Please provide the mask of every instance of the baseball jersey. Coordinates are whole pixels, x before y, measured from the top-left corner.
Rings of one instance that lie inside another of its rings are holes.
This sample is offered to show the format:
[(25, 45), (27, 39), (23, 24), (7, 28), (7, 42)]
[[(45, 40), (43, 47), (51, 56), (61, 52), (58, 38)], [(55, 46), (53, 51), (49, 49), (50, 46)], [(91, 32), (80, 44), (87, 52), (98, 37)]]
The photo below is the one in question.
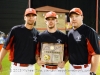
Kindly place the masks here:
[(85, 24), (82, 25), (78, 28), (75, 30), (71, 29), (68, 33), (68, 49), (69, 61), (71, 64), (75, 64), (79, 65), (91, 63), (91, 56), (95, 54), (100, 54), (100, 52), (98, 40), (98, 36), (94, 29), (93, 29)]
[(57, 32), (51, 33), (46, 30), (46, 31), (40, 33), (39, 36), (39, 40), (38, 38), (39, 42), (39, 45), (37, 50), (38, 50), (40, 54), (41, 49), (41, 45), (44, 43), (55, 43), (64, 44), (64, 56), (68, 55), (67, 54), (67, 52), (66, 48), (67, 50), (66, 45), (66, 35), (60, 31), (59, 30), (55, 31)]
[(27, 29), (24, 25), (16, 25), (18, 26), (14, 26), (9, 33), (7, 38), (4, 44), (3, 48), (5, 48), (5, 49), (10, 51), (9, 60), (13, 62), (25, 64), (34, 64), (36, 62), (35, 58), (35, 54), (37, 42), (37, 38), (38, 32), (35, 28), (31, 29)]

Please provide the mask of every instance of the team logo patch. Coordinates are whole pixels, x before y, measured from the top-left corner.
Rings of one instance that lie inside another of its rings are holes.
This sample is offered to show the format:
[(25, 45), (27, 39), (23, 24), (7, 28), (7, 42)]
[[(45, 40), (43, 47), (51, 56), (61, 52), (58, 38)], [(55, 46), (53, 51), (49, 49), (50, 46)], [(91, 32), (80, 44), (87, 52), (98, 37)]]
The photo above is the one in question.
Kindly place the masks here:
[(68, 37), (71, 33), (72, 34), (74, 39), (76, 40), (74, 41), (81, 41), (82, 36), (81, 35), (78, 31), (71, 30), (69, 34), (68, 33)]
[(81, 41), (81, 36), (79, 34), (76, 38), (76, 41)]
[(34, 40), (33, 41), (37, 42), (37, 37), (35, 35), (33, 38)]
[(60, 43), (63, 41), (61, 39), (57, 39), (57, 42)]

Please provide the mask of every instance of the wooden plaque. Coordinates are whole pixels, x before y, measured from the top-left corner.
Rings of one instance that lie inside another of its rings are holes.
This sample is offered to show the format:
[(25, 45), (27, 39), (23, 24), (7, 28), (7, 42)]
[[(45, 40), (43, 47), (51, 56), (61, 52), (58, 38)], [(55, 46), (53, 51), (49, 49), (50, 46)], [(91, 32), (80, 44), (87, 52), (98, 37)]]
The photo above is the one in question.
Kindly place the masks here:
[(65, 44), (52, 43), (43, 43), (42, 45), (41, 56), (41, 60), (45, 62), (47, 63), (45, 64), (48, 64), (57, 65), (59, 61), (60, 62), (63, 61), (64, 45)]

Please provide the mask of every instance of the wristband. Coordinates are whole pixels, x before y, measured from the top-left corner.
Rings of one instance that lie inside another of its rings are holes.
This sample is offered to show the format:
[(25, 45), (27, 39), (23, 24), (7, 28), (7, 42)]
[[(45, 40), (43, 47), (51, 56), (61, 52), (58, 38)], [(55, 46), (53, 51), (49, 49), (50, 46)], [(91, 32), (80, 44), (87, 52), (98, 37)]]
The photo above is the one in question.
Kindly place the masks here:
[(90, 72), (90, 75), (97, 75), (93, 72)]

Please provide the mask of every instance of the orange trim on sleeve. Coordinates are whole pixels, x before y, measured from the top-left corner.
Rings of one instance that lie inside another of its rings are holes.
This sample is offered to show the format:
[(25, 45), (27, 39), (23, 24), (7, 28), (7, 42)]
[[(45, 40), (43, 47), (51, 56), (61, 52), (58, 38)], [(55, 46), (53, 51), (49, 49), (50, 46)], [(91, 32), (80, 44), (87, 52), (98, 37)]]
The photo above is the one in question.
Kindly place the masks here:
[(9, 56), (9, 60), (12, 61), (13, 61), (14, 57), (14, 45), (13, 43), (11, 50), (8, 51), (10, 51)]
[(39, 46), (39, 41), (36, 48), (36, 55), (39, 55), (40, 57)]
[(12, 49), (11, 48), (12, 42), (14, 38), (14, 36), (12, 36), (9, 43), (8, 44), (6, 48), (6, 50)]
[(65, 42), (64, 46), (65, 44), (64, 55), (64, 56), (68, 56), (67, 45)]
[(89, 40), (87, 38), (87, 42), (88, 54), (89, 54), (88, 57), (88, 63), (92, 62), (91, 61), (92, 54), (93, 55), (95, 55), (96, 54)]
[(12, 42), (14, 38), (14, 36), (12, 36), (9, 43), (8, 44), (6, 48), (7, 51), (8, 49), (10, 53), (9, 54), (9, 60), (12, 61), (13, 61), (14, 57), (14, 44)]

